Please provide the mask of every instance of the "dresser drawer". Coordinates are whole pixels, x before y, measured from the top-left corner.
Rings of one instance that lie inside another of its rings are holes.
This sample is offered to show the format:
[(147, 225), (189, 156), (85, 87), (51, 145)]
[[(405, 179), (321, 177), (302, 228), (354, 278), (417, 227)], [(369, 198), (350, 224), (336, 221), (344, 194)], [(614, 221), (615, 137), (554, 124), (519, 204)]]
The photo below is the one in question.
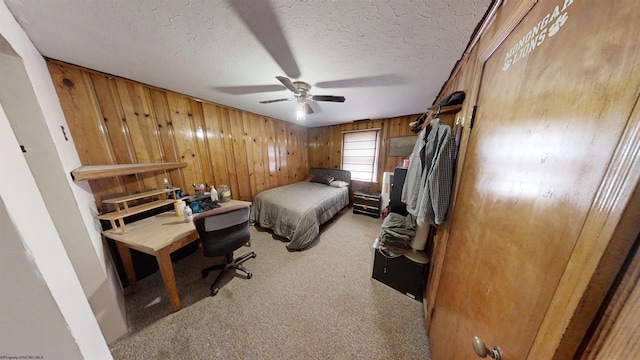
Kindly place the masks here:
[(374, 207), (379, 208), (380, 199), (381, 198), (368, 195), (354, 194), (353, 199), (354, 197), (354, 204), (357, 204), (370, 206)]
[(356, 214), (360, 214), (367, 215), (377, 218), (379, 218), (379, 212), (377, 209), (373, 208), (363, 208), (359, 206), (354, 204), (353, 208), (353, 212)]

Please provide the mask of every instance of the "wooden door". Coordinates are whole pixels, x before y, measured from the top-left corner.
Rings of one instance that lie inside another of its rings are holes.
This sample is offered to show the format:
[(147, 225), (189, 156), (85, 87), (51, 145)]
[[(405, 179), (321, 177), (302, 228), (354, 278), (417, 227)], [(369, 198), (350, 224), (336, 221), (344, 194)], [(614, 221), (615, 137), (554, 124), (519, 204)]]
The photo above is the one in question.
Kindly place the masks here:
[(636, 34), (640, 33), (640, 2), (633, 0), (613, 2), (601, 1), (543, 0), (537, 3), (484, 64), (477, 103), (477, 114), (465, 157), (457, 199), (450, 216), (451, 226), (429, 334), (433, 359), (476, 359), (471, 344), (472, 336), (479, 336), (489, 348), (499, 345), (506, 360), (537, 358), (529, 352), (550, 306), (566, 277), (565, 273), (578, 239), (599, 237), (598, 231), (584, 226), (595, 209), (601, 185), (607, 181), (608, 171), (640, 89), (640, 63), (637, 59), (639, 47)]

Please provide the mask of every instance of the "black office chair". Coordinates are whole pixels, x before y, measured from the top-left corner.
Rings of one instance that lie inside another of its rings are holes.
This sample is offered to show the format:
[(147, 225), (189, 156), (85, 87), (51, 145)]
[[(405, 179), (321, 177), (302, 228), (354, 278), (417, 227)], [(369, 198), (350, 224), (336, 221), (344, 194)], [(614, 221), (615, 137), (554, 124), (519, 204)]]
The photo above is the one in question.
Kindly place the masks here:
[(215, 296), (218, 292), (218, 283), (223, 277), (229, 269), (239, 270), (246, 273), (247, 279), (252, 278), (252, 273), (240, 264), (250, 257), (255, 258), (257, 254), (252, 251), (234, 259), (232, 253), (250, 241), (249, 221), (250, 205), (234, 205), (232, 206), (216, 208), (195, 215), (193, 221), (202, 242), (203, 254), (208, 257), (226, 256), (226, 263), (209, 267), (201, 271), (202, 277), (206, 277), (210, 271), (224, 268), (224, 270), (219, 274), (210, 287), (211, 296)]

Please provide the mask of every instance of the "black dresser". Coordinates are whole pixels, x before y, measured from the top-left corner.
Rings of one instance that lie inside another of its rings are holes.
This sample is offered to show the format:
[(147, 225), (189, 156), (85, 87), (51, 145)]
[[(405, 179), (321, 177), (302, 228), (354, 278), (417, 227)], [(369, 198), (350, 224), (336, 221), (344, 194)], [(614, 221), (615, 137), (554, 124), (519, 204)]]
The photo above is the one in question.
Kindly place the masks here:
[(353, 213), (368, 215), (376, 218), (380, 218), (380, 202), (381, 198), (380, 193), (371, 194), (363, 192), (355, 191), (353, 195)]

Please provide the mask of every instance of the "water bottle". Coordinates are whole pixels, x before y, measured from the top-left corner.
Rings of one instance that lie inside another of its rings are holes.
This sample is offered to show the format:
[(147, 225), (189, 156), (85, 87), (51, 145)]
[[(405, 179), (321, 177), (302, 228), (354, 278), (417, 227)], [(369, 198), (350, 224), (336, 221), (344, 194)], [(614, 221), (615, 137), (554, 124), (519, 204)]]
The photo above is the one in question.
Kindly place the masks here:
[(218, 201), (218, 193), (214, 186), (211, 186), (210, 189), (210, 195), (211, 199), (213, 202)]
[(186, 206), (183, 211), (184, 217), (184, 222), (187, 223), (192, 221), (193, 219), (193, 213), (191, 207), (187, 206)]

